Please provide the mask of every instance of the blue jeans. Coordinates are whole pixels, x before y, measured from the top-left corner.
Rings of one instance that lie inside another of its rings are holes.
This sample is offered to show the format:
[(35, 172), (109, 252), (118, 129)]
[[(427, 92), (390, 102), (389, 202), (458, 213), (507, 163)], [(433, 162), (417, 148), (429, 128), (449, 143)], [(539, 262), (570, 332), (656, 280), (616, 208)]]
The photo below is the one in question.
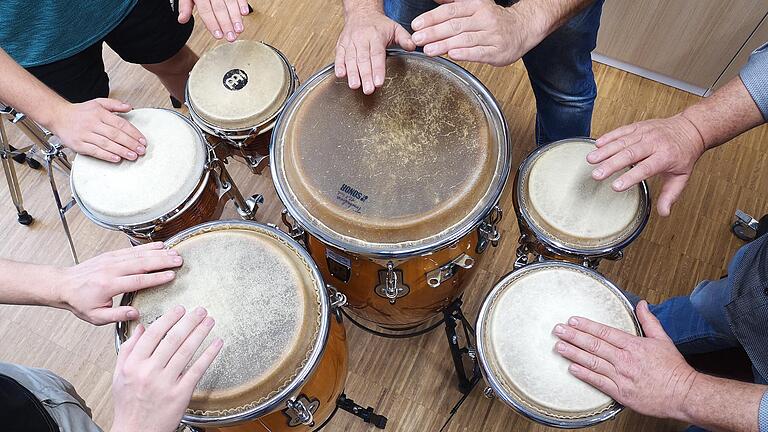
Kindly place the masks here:
[[(689, 296), (674, 297), (656, 305), (648, 305), (651, 312), (658, 318), (662, 325), (681, 353), (686, 354), (697, 354), (722, 350), (741, 346), (731, 330), (724, 306), (731, 302), (732, 282), (729, 276), (715, 281), (702, 281)], [(744, 252), (742, 247), (733, 257), (728, 268), (729, 275), (733, 274)], [(753, 369), (755, 382), (759, 384), (768, 384), (768, 380)], [(631, 293), (625, 293), (631, 302), (635, 305), (640, 301), (639, 297)], [(685, 432), (706, 432), (706, 430), (692, 425)]]
[[(597, 90), (592, 70), (591, 51), (595, 48), (602, 7), (604, 0), (596, 0), (592, 5), (571, 19), (522, 57), (536, 100), (536, 144), (540, 146), (565, 138), (590, 136), (592, 113)], [(433, 0), (384, 0), (384, 8), (386, 15), (400, 24), (411, 33), (412, 31), (410, 24), (417, 16), (438, 6)]]

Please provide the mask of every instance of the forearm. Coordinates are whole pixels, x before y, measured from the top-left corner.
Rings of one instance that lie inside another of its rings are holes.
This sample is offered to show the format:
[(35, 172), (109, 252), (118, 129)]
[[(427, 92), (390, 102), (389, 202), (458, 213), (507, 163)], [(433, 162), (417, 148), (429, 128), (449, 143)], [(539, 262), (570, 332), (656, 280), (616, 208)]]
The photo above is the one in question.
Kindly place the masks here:
[(57, 307), (65, 307), (58, 288), (62, 276), (62, 269), (56, 267), (23, 263), (0, 259), (0, 304), (39, 305)]
[(746, 131), (763, 123), (764, 119), (757, 105), (738, 75), (709, 97), (683, 111), (682, 116), (689, 120), (696, 128), (700, 134), (707, 150), (725, 143)]
[(759, 432), (758, 417), (758, 411), (761, 400), (768, 387), (715, 377), (699, 373), (686, 397), (680, 415), (676, 419), (715, 431)]
[(352, 13), (363, 12), (376, 12), (383, 13), (383, 0), (343, 0), (343, 2), (345, 17)]
[(13, 107), (49, 129), (61, 108), (69, 103), (24, 69), (0, 48), (0, 101)]
[(531, 27), (527, 32), (526, 48), (525, 53), (537, 45), (550, 34), (556, 30), (571, 18), (580, 12), (595, 1), (593, 0), (521, 0), (508, 8), (522, 15), (522, 22), (530, 23)]

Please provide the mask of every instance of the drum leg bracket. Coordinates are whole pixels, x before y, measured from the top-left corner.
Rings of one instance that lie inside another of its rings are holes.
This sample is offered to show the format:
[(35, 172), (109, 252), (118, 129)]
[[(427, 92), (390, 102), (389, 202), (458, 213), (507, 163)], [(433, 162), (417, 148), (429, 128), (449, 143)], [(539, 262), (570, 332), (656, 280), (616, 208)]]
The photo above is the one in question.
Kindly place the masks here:
[(385, 429), (388, 419), (384, 416), (375, 413), (373, 408), (371, 407), (364, 408), (353, 401), (355, 400), (349, 399), (343, 392), (336, 401), (337, 407), (352, 414), (361, 419), (366, 423), (370, 423), (379, 429)]
[[(465, 395), (469, 394), (480, 379), (481, 375), (477, 354), (474, 345), (475, 333), (474, 329), (463, 313), (461, 308), (462, 302), (461, 298), (457, 299), (443, 311), (446, 335), (457, 375), (459, 391)], [(461, 322), (465, 341), (465, 346), (461, 346), (456, 329)], [(469, 359), (472, 366), (471, 375), (468, 375), (464, 365), (464, 361), (465, 357)]]

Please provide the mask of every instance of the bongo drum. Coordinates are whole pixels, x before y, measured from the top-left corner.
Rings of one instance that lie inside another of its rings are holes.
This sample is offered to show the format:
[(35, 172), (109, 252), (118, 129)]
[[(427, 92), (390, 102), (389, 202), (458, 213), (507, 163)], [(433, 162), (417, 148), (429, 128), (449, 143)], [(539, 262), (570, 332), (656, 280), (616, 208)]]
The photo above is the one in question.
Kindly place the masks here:
[(492, 290), (482, 304), (477, 321), (477, 344), (479, 363), (487, 384), (486, 395), (495, 396), (527, 418), (549, 426), (564, 428), (578, 428), (591, 426), (615, 416), (623, 407), (598, 390), (576, 378), (568, 372), (569, 361), (559, 355), (554, 348), (557, 338), (551, 333), (557, 323), (565, 323), (573, 315), (582, 316), (639, 336), (642, 332), (631, 304), (615, 285), (595, 271), (572, 263), (548, 261), (528, 265), (505, 276)]
[(597, 181), (590, 176), (594, 167), (586, 161), (587, 154), (595, 148), (595, 141), (587, 138), (576, 138), (559, 141), (537, 149), (524, 160), (516, 174), (513, 201), (521, 232), (521, 247), (518, 251), (518, 261), (527, 261), (528, 252), (546, 258), (565, 260), (596, 267), (600, 258), (617, 259), (622, 256), (622, 250), (638, 237), (648, 221), (651, 206), (648, 188), (645, 181), (623, 192), (616, 192), (611, 189), (612, 181), (628, 170), (622, 170), (607, 180)]
[(489, 243), (499, 241), (496, 225), (502, 215), (497, 204), (509, 172), (509, 148), (507, 128), (501, 110), (489, 91), (470, 73), (450, 61), (402, 51), (388, 51), (386, 83), (371, 96), (349, 89), (344, 79), (336, 79), (332, 64), (311, 77), (290, 99), (273, 133), (270, 164), (276, 191), (287, 209), (284, 220), (294, 234), (305, 238), (307, 246), (328, 283), (347, 295), (349, 312), (369, 323), (400, 331), (423, 323), (436, 315), (464, 291), (464, 283)]
[(123, 231), (135, 242), (150, 240), (163, 240), (191, 226), (218, 218), (221, 211), (219, 204), (222, 190), (217, 174), (210, 167), (209, 148), (197, 127), (185, 117), (170, 109), (136, 109), (121, 115), (144, 133), (148, 143), (145, 155), (134, 161), (122, 161), (116, 164), (100, 160), (84, 155), (78, 155), (72, 165), (70, 182), (74, 197), (86, 216), (98, 225), (110, 229)]
[(191, 119), (209, 135), (209, 139), (213, 144), (225, 143), (224, 150), (232, 154), (244, 157), (252, 168), (260, 167), (266, 161), (272, 128), (285, 103), (298, 85), (298, 78), (293, 67), (279, 50), (262, 42), (240, 40), (217, 46), (203, 55), (192, 69), (186, 88), (186, 97)]
[(308, 254), (298, 243), (277, 229), (251, 222), (231, 221), (215, 221), (188, 229), (168, 240), (165, 245), (178, 251), (185, 260), (174, 281), (159, 287), (140, 291), (124, 297), (121, 303), (134, 305), (140, 312), (139, 320), (117, 325), (117, 344), (125, 341), (139, 323), (147, 326), (178, 303), (190, 310), (198, 306), (205, 307), (216, 322), (207, 341), (219, 337), (225, 341), (222, 350), (198, 383), (181, 422), (210, 431), (309, 431), (319, 429), (334, 413), (337, 399), (343, 390), (347, 372), (347, 351), (344, 327), (333, 315), (334, 310), (321, 275)]

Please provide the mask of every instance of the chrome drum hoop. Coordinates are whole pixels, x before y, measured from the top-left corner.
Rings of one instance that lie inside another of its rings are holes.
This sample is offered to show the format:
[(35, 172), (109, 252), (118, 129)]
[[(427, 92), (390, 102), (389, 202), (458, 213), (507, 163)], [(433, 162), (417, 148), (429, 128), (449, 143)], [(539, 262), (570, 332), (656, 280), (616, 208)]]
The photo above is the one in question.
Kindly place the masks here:
[(428, 255), (460, 240), (480, 226), (492, 212), (496, 210), (510, 173), (511, 149), (508, 126), (500, 105), (490, 91), (475, 76), (459, 65), (441, 57), (428, 57), (422, 53), (405, 51), (397, 49), (387, 49), (387, 56), (410, 56), (423, 57), (442, 65), (469, 83), (476, 94), (482, 101), (483, 105), (493, 116), (494, 124), (497, 128), (501, 137), (499, 152), (500, 165), (499, 180), (490, 195), (495, 196), (474, 219), (465, 223), (463, 227), (441, 241), (419, 247), (411, 247), (383, 252), (338, 241), (332, 238), (323, 230), (318, 228), (300, 213), (290, 199), (287, 185), (283, 183), (281, 176), (282, 171), (277, 164), (276, 149), (276, 140), (285, 121), (286, 113), (303, 94), (303, 90), (313, 86), (334, 70), (335, 65), (331, 64), (321, 69), (308, 78), (290, 97), (278, 116), (270, 144), (270, 169), (277, 194), (288, 213), (295, 220), (297, 225), (325, 244), (351, 254), (380, 259), (404, 260), (412, 257)]
[(637, 334), (643, 336), (643, 331), (634, 311), (634, 307), (619, 288), (611, 281), (596, 271), (574, 263), (558, 261), (545, 261), (528, 264), (519, 269), (512, 271), (501, 278), (486, 296), (479, 310), (475, 328), (476, 332), (477, 357), (483, 379), (494, 396), (500, 399), (519, 414), (534, 422), (551, 427), (566, 429), (576, 429), (590, 427), (613, 418), (625, 408), (614, 400), (614, 406), (599, 414), (578, 419), (561, 419), (539, 413), (522, 403), (507, 392), (492, 372), (487, 353), (488, 349), (485, 344), (486, 322), (492, 304), (494, 300), (508, 284), (511, 280), (516, 279), (529, 272), (548, 267), (560, 267), (569, 268), (589, 273), (619, 297), (632, 318)]
[(94, 223), (103, 228), (116, 231), (121, 231), (130, 236), (140, 239), (151, 239), (154, 232), (161, 226), (178, 218), (192, 207), (203, 193), (211, 180), (215, 181), (216, 192), (219, 192), (219, 181), (211, 179), (211, 175), (217, 176), (211, 165), (213, 161), (211, 148), (199, 127), (188, 118), (173, 110), (162, 108), (156, 108), (172, 113), (186, 122), (195, 132), (204, 148), (206, 155), (206, 163), (200, 179), (196, 187), (183, 203), (159, 217), (152, 220), (133, 224), (117, 225), (108, 223), (100, 220), (84, 205), (77, 192), (74, 185), (73, 176), (70, 176), (70, 188), (74, 199), (85, 216)]
[[(301, 389), (315, 373), (326, 348), (328, 341), (332, 316), (331, 300), (321, 273), (309, 254), (298, 242), (277, 228), (251, 221), (229, 220), (208, 222), (189, 228), (173, 236), (165, 242), (165, 248), (168, 249), (195, 235), (207, 232), (231, 229), (247, 229), (256, 228), (274, 235), (295, 249), (309, 267), (315, 280), (320, 299), (320, 313), (321, 319), (318, 337), (310, 356), (303, 368), (290, 384), (263, 403), (241, 413), (218, 416), (205, 416), (185, 413), (181, 420), (183, 424), (199, 427), (221, 427), (232, 426), (259, 418), (286, 407), (286, 402), (293, 398), (297, 397)], [(128, 322), (117, 322), (115, 336), (116, 352), (120, 347), (128, 338)], [(120, 304), (124, 306), (130, 305), (136, 293), (126, 293), (122, 298)]]
[(635, 240), (641, 234), (648, 222), (652, 205), (649, 189), (645, 179), (639, 184), (640, 192), (640, 205), (641, 209), (640, 222), (632, 233), (619, 241), (604, 247), (594, 248), (581, 248), (565, 244), (540, 229), (523, 202), (525, 194), (524, 185), (521, 176), (527, 174), (530, 164), (548, 149), (548, 145), (555, 145), (576, 139), (595, 143), (595, 139), (584, 137), (578, 137), (561, 140), (539, 147), (529, 154), (519, 166), (515, 174), (513, 192), (513, 204), (521, 233), (528, 231), (530, 240), (533, 244), (538, 243), (554, 254), (563, 256), (576, 258), (586, 261), (601, 258), (609, 259), (620, 256), (621, 252)]
[(271, 45), (262, 41), (260, 42), (275, 51), (289, 71), (289, 84), (287, 96), (276, 112), (266, 120), (260, 124), (249, 127), (238, 129), (230, 129), (217, 126), (202, 118), (190, 102), (188, 81), (185, 87), (185, 104), (188, 108), (190, 117), (195, 124), (207, 134), (224, 140), (230, 145), (240, 148), (248, 147), (243, 142), (249, 138), (273, 130), (280, 114), (286, 106), (292, 95), (300, 85), (300, 81), (295, 68), (281, 51)]

